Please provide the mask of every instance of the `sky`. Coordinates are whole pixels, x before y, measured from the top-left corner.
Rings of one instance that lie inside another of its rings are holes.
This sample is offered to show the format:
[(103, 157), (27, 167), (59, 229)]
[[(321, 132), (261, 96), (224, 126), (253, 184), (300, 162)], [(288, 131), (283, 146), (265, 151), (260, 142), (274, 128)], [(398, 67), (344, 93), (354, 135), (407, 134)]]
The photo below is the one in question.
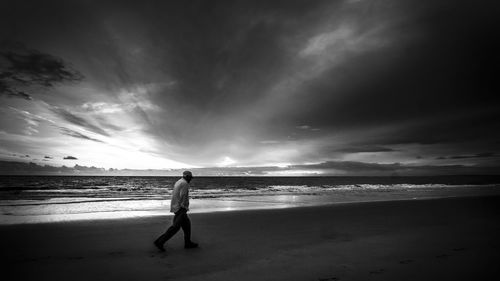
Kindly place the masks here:
[[(86, 0), (54, 1), (3, 0), (0, 4), (1, 81), (0, 94), (0, 160), (32, 162), (42, 165), (63, 166), (78, 165), (125, 169), (151, 169), (277, 167), (280, 175), (355, 174), (357, 167), (377, 167), (374, 171), (396, 166), (423, 169), (430, 174), (439, 167), (473, 168), (478, 171), (500, 167), (500, 126), (499, 65), (500, 5), (492, 1), (416, 1), (411, 0), (275, 1), (94, 1)], [(20, 82), (10, 76), (17, 71), (23, 78), (36, 72), (40, 79), (57, 77), (56, 82), (43, 84), (33, 80), (18, 87), (23, 91), (9, 92), (4, 85)], [(30, 68), (13, 68), (12, 52), (42, 59), (24, 61)], [(43, 58), (57, 62), (49, 67), (38, 67)], [(50, 71), (67, 74), (55, 77)]]

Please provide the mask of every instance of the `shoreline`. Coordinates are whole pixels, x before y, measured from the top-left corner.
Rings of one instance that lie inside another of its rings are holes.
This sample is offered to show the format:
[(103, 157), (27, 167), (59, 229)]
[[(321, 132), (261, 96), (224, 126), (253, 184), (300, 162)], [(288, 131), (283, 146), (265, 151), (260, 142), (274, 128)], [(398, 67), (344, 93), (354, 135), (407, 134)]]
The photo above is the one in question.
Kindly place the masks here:
[[(391, 197), (386, 197), (365, 199), (361, 197), (343, 197), (338, 194), (281, 194), (246, 196), (232, 196), (213, 198), (191, 199), (190, 214), (207, 213), (228, 212), (246, 210), (266, 210), (335, 205), (359, 203), (380, 202), (426, 200), (468, 197), (500, 196), (500, 190), (494, 188), (490, 189), (486, 189), (481, 192), (464, 193), (451, 195), (447, 194), (415, 194), (415, 198), (404, 193), (398, 197), (391, 193)], [(139, 202), (150, 201), (156, 204), (155, 208), (140, 209), (132, 210), (105, 210), (96, 212), (88, 211), (84, 211), (72, 213), (51, 213), (38, 215), (34, 214), (0, 214), (0, 226), (5, 225), (50, 223), (80, 221), (91, 221), (121, 219), (142, 218), (150, 217), (173, 216), (169, 211), (169, 204), (168, 200), (159, 199), (149, 200), (140, 199)], [(51, 206), (59, 204), (79, 204), (109, 202), (105, 199), (88, 201), (61, 203), (57, 202), (40, 204), (32, 203), (20, 206)], [(128, 199), (118, 200), (114, 199), (110, 202), (125, 202), (136, 201), (138, 200)], [(19, 206), (15, 205), (2, 205), (5, 206)]]

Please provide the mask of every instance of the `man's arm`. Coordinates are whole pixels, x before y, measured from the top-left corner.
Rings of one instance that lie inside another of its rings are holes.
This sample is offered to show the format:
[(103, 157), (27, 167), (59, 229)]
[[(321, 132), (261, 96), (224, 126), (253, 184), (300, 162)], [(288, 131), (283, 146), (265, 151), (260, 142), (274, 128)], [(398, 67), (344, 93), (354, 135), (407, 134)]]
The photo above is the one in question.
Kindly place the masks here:
[(189, 210), (189, 186), (186, 184), (185, 184), (181, 187), (180, 192), (180, 206), (185, 209), (188, 210)]

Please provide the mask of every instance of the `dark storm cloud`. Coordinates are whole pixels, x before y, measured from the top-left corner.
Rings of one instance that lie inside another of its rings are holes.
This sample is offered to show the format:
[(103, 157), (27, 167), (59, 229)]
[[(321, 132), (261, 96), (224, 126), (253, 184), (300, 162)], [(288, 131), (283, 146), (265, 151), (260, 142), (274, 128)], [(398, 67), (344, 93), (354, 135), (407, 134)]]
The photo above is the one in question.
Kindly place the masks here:
[(54, 113), (68, 122), (72, 124), (80, 126), (88, 130), (101, 135), (105, 136), (109, 136), (109, 134), (103, 129), (91, 123), (84, 118), (76, 115), (63, 108), (57, 107), (51, 107), (50, 110)]
[(93, 138), (76, 131), (63, 127), (59, 127), (61, 134), (68, 136), (74, 137), (75, 138), (93, 141), (95, 142), (104, 143), (103, 141)]
[[(396, 125), (404, 121), (413, 121), (412, 127), (398, 128), (398, 134), (387, 135), (376, 144), (413, 142), (430, 143), (453, 140), (458, 141), (473, 137), (498, 137), (498, 126), (499, 108), (498, 83), (493, 74), (499, 70), (498, 41), (493, 39), (493, 34), (499, 34), (498, 5), (492, 2), (476, 5), (453, 1), (439, 1), (438, 5), (411, 1), (400, 1), (400, 15), (405, 19), (377, 18), (380, 22), (386, 22), (387, 26), (385, 33), (392, 37), (395, 43), (384, 49), (351, 58), (348, 63), (339, 68), (333, 68), (304, 85), (301, 91), (308, 96), (307, 107), (294, 107), (294, 111), (290, 110), (287, 118), (277, 115), (276, 120), (292, 120), (330, 129), (361, 128)], [(460, 116), (461, 120), (452, 120), (441, 126), (434, 125), (450, 115)], [(352, 18), (368, 24), (373, 18), (358, 18)]]
[(51, 55), (27, 48), (21, 44), (4, 41), (0, 50), (0, 94), (6, 94), (9, 96), (22, 98), (28, 100), (32, 100), (31, 96), (24, 91), (34, 88), (34, 86), (51, 87), (58, 83), (80, 81), (83, 77), (80, 73), (68, 67), (67, 64), (60, 59)]
[[(166, 146), (158, 148), (182, 160), (188, 151), (196, 164), (214, 163), (218, 158), (226, 156), (242, 164), (260, 149), (256, 144), (269, 147), (257, 156), (268, 161), (301, 163), (333, 160), (348, 153), (362, 157), (363, 151), (384, 155), (402, 154), (411, 145), (445, 148), (427, 155), (420, 151), (409, 151), (412, 161), (417, 154), (423, 159), (434, 159), (439, 155), (472, 155), (477, 152), (472, 146), (496, 153), (500, 150), (500, 111), (497, 76), (499, 69), (498, 43), (494, 36), (500, 34), (499, 5), (492, 1), (477, 3), (447, 0), (428, 2), (412, 0), (337, 1), (92, 1), (5, 1), (0, 4), (1, 38), (23, 41), (36, 49), (53, 51), (53, 55), (75, 64), (85, 76), (87, 85), (99, 90), (94, 94), (83, 88), (77, 92), (89, 95), (59, 93), (60, 97), (54, 95), (51, 111), (69, 123), (107, 137), (134, 126), (110, 122), (93, 111), (90, 118), (67, 109), (80, 107), (82, 103), (101, 101), (136, 104), (127, 111), (141, 130)], [(388, 172), (402, 167), (369, 165), (351, 168)], [(330, 169), (349, 169), (351, 163), (336, 164), (332, 161)], [(89, 136), (65, 133), (73, 137), (84, 139)], [(144, 101), (158, 108), (145, 106)]]
[[(15, 97), (27, 100), (31, 100), (33, 99), (32, 96), (29, 95), (22, 91), (17, 91), (15, 92), (3, 91), (7, 93), (7, 96), (11, 97)], [(6, 88), (2, 85), (0, 85), (4, 90)]]

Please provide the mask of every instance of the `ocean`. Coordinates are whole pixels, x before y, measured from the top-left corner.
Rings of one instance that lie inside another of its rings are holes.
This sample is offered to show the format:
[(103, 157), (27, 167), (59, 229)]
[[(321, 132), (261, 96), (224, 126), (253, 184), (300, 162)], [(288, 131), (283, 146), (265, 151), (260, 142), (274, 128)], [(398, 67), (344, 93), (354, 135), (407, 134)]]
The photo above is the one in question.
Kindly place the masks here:
[[(435, 176), (433, 177), (195, 177), (191, 183), (191, 212), (233, 211), (237, 210), (294, 207), (330, 204), (387, 200), (409, 200), (463, 196), (500, 195), (500, 176)], [(123, 218), (141, 216), (168, 215), (170, 194), (174, 183), (180, 177), (88, 176), (0, 176), (0, 224), (30, 223), (90, 219)]]

